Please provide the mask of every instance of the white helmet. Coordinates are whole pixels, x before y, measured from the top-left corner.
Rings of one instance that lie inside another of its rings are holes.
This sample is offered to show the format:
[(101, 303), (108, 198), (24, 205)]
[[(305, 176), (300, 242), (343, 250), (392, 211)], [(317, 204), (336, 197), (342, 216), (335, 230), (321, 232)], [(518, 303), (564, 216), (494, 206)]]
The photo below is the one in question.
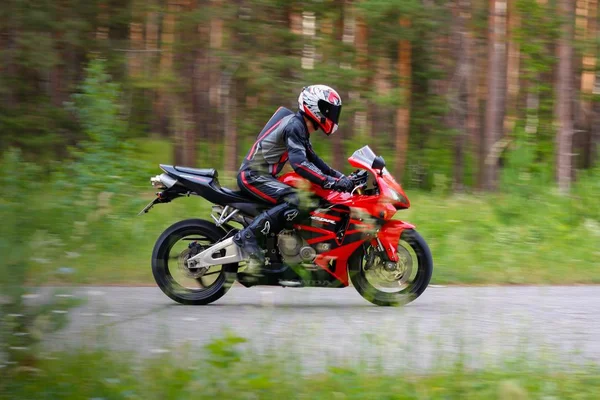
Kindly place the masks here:
[(300, 113), (301, 112), (309, 118), (325, 132), (325, 134), (330, 135), (338, 129), (338, 122), (342, 107), (342, 103), (341, 98), (337, 92), (331, 87), (324, 85), (314, 85), (303, 88), (298, 99)]

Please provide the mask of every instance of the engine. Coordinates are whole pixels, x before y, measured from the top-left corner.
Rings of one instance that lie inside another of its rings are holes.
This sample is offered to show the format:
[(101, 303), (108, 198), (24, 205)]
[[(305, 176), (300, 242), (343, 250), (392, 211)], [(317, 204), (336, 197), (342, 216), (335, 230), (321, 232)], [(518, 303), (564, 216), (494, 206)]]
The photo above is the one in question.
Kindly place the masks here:
[(279, 251), (282, 256), (284, 262), (289, 265), (301, 265), (306, 268), (317, 268), (313, 263), (317, 254), (316, 250), (309, 245), (300, 235), (292, 231), (282, 231), (278, 237), (278, 245)]

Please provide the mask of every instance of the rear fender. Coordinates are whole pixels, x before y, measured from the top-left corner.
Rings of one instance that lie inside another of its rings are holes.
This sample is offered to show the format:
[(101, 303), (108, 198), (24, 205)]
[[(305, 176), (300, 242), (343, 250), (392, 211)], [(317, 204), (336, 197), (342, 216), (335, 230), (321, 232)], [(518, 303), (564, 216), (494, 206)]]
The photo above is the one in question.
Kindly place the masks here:
[(384, 224), (378, 233), (377, 237), (391, 261), (398, 261), (399, 258), (397, 252), (398, 244), (403, 231), (416, 228), (415, 226), (403, 221), (395, 220), (390, 220)]

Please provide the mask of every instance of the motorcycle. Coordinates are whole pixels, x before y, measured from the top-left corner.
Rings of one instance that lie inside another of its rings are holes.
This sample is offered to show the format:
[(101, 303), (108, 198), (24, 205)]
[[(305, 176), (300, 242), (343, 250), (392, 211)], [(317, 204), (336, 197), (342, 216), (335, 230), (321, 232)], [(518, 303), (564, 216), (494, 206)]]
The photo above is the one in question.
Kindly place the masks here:
[(348, 161), (357, 170), (348, 176), (356, 186), (350, 194), (322, 188), (309, 182), (292, 171), (283, 175), (278, 180), (300, 189), (299, 193), (306, 194), (310, 207), (306, 217), (278, 234), (268, 236), (264, 248), (266, 261), (262, 277), (244, 275), (244, 268), (248, 258), (233, 241), (234, 234), (253, 221), (254, 217), (271, 206), (241, 192), (228, 189), (220, 185), (217, 171), (213, 169), (198, 169), (160, 164), (162, 174), (151, 178), (152, 185), (159, 190), (155, 198), (139, 214), (147, 213), (154, 205), (168, 203), (180, 197), (200, 196), (212, 203), (212, 221), (200, 219), (189, 219), (178, 222), (167, 228), (157, 240), (152, 253), (152, 272), (157, 285), (171, 299), (182, 304), (201, 305), (212, 303), (226, 294), (236, 280), (245, 287), (268, 285), (288, 287), (314, 287), (343, 288), (351, 285), (367, 300), (379, 306), (395, 306), (407, 304), (419, 297), (427, 288), (433, 272), (433, 262), (431, 252), (426, 242), (411, 224), (393, 218), (398, 211), (408, 209), (411, 205), (401, 186), (387, 170), (384, 159), (373, 152), (369, 146), (364, 146), (352, 154)]

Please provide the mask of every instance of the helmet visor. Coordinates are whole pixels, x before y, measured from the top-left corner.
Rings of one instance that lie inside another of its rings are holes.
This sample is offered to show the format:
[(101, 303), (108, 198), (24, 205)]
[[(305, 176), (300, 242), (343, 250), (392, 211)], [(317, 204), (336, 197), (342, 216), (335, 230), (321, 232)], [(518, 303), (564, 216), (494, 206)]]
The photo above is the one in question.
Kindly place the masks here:
[(328, 102), (324, 100), (319, 100), (318, 103), (319, 110), (322, 115), (337, 125), (339, 121), (339, 117), (341, 113), (342, 105), (335, 105)]

